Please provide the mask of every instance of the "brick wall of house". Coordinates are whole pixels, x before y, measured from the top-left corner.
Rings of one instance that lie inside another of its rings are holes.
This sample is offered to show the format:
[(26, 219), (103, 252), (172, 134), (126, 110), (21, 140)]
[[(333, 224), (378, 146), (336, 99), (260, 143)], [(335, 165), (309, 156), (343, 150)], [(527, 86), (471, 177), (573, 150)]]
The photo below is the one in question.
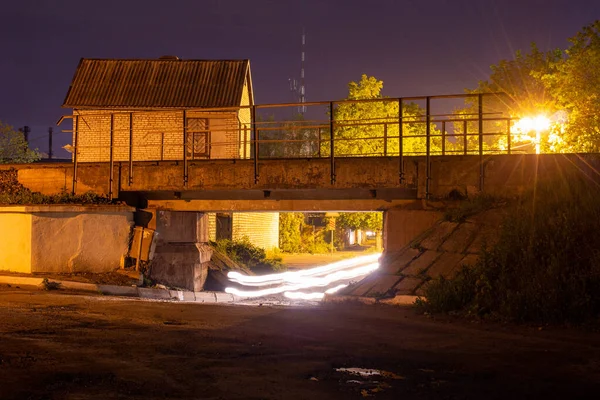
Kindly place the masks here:
[[(270, 250), (279, 247), (279, 213), (270, 213), (264, 212), (262, 213), (233, 213), (232, 222), (232, 235), (234, 240), (241, 239), (246, 235), (254, 245)], [(208, 213), (208, 231), (210, 240), (216, 240), (216, 213)]]
[[(108, 161), (110, 157), (110, 137), (111, 113), (113, 113), (113, 161), (129, 161), (129, 148), (130, 120), (133, 125), (132, 157), (134, 161), (179, 160), (183, 159), (183, 111), (162, 111), (132, 112), (108, 110), (74, 110), (73, 116), (79, 116), (78, 127), (79, 136), (78, 141), (78, 162), (89, 162)], [(239, 124), (238, 117), (235, 112), (208, 112), (189, 110), (186, 118), (208, 118), (211, 135), (210, 158), (240, 158)]]
[(279, 247), (279, 213), (271, 213), (263, 212), (261, 213), (234, 213), (232, 222), (233, 228), (233, 239), (240, 239), (246, 236), (250, 239), (251, 243), (268, 250)]

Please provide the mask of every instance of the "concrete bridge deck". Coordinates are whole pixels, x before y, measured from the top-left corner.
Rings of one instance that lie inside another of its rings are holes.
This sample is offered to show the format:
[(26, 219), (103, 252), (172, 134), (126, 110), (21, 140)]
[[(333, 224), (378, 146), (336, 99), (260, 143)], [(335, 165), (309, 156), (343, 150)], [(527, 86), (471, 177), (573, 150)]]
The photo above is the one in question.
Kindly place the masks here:
[(0, 170), (16, 168), (20, 184), (33, 191), (50, 194), (73, 190), (77, 193), (93, 192), (118, 198), (136, 206), (140, 202), (170, 209), (253, 211), (352, 210), (383, 210), (419, 199), (445, 198), (454, 190), (466, 196), (482, 192), (497, 196), (515, 196), (532, 187), (538, 180), (556, 178), (572, 173), (580, 174), (599, 182), (600, 156), (593, 154), (563, 154), (519, 155), (430, 156), (429, 169), (425, 157), (404, 157), (402, 170), (404, 174), (401, 183), (398, 157), (367, 157), (335, 158), (336, 180), (331, 182), (329, 159), (299, 159), (261, 160), (259, 164), (259, 180), (255, 180), (253, 160), (210, 160), (189, 162), (186, 183), (184, 179), (184, 166), (177, 162), (134, 162), (130, 181), (129, 163), (115, 163), (111, 177), (109, 163), (78, 163), (75, 186), (73, 182), (74, 165), (70, 163), (52, 163), (1, 165)]

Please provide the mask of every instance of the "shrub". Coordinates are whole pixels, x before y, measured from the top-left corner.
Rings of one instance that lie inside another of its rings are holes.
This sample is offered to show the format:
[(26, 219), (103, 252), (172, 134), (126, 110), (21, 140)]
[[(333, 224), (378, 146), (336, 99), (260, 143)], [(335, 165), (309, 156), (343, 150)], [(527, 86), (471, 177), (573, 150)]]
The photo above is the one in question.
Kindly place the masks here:
[(282, 258), (274, 253), (268, 256), (265, 250), (251, 243), (247, 237), (237, 240), (231, 240), (225, 239), (210, 243), (216, 251), (225, 254), (236, 263), (247, 267), (256, 272), (271, 271), (280, 271), (285, 269), (282, 263)]
[(596, 319), (600, 314), (600, 210), (600, 188), (595, 184), (578, 176), (564, 176), (551, 182), (541, 182), (536, 189), (511, 205), (510, 210), (500, 229), (498, 242), (493, 248), (484, 250), (478, 263), (472, 267), (464, 268), (451, 280), (438, 279), (429, 282), (425, 290), (426, 299), (419, 302), (420, 308), (432, 312), (458, 311), (522, 322), (561, 323), (565, 322), (580, 323)]

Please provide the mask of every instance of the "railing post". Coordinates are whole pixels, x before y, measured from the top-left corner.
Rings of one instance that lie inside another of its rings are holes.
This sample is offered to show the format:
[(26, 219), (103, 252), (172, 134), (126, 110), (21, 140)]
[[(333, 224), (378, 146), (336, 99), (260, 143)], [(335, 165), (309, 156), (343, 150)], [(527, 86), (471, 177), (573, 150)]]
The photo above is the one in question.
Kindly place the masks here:
[(479, 188), (480, 192), (483, 192), (484, 182), (484, 176), (483, 153), (483, 94), (479, 92), (478, 97), (478, 123), (479, 145), (479, 155), (480, 173), (480, 177)]
[(507, 120), (507, 149), (509, 156), (511, 153), (511, 131), (510, 127), (511, 121), (509, 117)]
[(74, 142), (74, 146), (73, 159), (74, 162), (73, 169), (72, 195), (76, 194), (77, 185), (78, 151), (79, 151), (78, 146), (78, 138), (79, 134), (78, 130), (79, 124), (79, 115), (75, 116)]
[(399, 127), (399, 182), (400, 184), (404, 183), (405, 178), (404, 177), (404, 170), (403, 147), (403, 99), (399, 97), (398, 101), (399, 113), (399, 121), (398, 119)]
[(252, 136), (254, 140), (253, 142), (254, 146), (253, 145), (254, 154), (253, 159), (254, 157), (254, 183), (257, 184), (259, 180), (259, 170), (258, 166), (259, 150), (259, 130), (257, 129), (256, 114), (256, 106), (253, 104), (251, 113), (252, 131)]
[(468, 121), (465, 119), (463, 122), (463, 129), (464, 135), (463, 133), (464, 143), (463, 154), (467, 156), (468, 140), (467, 132), (468, 128)]
[(111, 113), (110, 122), (110, 137), (109, 160), (109, 180), (108, 197), (111, 201), (113, 198), (113, 177), (114, 167), (113, 163), (114, 159), (114, 115), (115, 114)]
[(387, 156), (387, 152), (388, 132), (387, 123), (384, 123), (384, 156)]
[(446, 121), (442, 121), (442, 155), (445, 155), (445, 151), (446, 129)]
[(430, 191), (431, 168), (430, 161), (430, 137), (431, 133), (430, 128), (430, 116), (431, 112), (430, 107), (430, 98), (428, 95), (426, 98), (426, 194), (425, 192), (426, 199), (429, 199)]
[(334, 103), (330, 101), (329, 129), (330, 127), (330, 164), (331, 182), (332, 186), (336, 180), (335, 165), (335, 157), (334, 150), (335, 146), (334, 137)]
[(318, 144), (317, 142), (318, 148), (318, 158), (321, 158), (321, 149), (322, 139), (321, 128), (319, 127), (317, 128), (318, 138)]
[(129, 113), (129, 157), (128, 180), (128, 184), (130, 187), (133, 183), (133, 113)]
[(183, 185), (187, 187), (188, 181), (188, 167), (187, 150), (188, 143), (187, 120), (187, 115), (186, 110), (183, 110), (182, 116), (183, 122)]

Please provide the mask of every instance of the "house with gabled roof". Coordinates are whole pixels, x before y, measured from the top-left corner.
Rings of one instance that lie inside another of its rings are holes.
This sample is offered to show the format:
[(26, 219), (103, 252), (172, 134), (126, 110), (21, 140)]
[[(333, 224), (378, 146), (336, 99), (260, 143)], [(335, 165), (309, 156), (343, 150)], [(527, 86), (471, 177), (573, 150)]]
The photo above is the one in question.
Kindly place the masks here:
[[(189, 159), (224, 159), (247, 158), (249, 153), (251, 115), (250, 106), (254, 104), (249, 60), (182, 60), (176, 57), (165, 57), (158, 59), (81, 59), (63, 104), (64, 108), (72, 108), (74, 121), (73, 143), (76, 148), (78, 162), (90, 162), (109, 161), (112, 140), (112, 161), (148, 161), (181, 160), (185, 150)], [(184, 126), (186, 130), (186, 144), (184, 147)]]
[[(73, 109), (73, 151), (78, 163), (92, 162), (155, 161), (181, 161), (185, 155), (188, 160), (251, 158), (251, 112), (254, 100), (249, 60), (183, 60), (176, 57), (169, 56), (156, 59), (81, 59), (62, 106)], [(236, 239), (247, 237), (256, 245), (269, 249), (278, 247), (279, 213), (230, 213), (222, 215), (208, 214), (210, 240), (219, 238)]]

